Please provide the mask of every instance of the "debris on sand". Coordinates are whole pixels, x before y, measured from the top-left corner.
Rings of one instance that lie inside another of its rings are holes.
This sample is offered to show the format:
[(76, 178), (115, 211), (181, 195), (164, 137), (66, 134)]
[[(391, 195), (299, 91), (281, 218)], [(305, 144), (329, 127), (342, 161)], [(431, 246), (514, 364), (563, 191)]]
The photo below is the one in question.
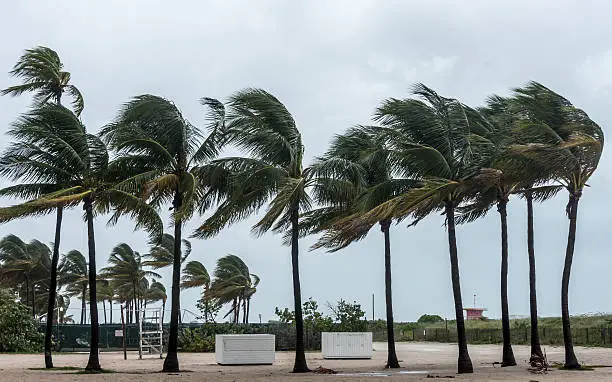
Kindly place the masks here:
[(316, 374), (337, 374), (337, 371), (319, 366), (319, 367), (313, 370), (312, 372)]

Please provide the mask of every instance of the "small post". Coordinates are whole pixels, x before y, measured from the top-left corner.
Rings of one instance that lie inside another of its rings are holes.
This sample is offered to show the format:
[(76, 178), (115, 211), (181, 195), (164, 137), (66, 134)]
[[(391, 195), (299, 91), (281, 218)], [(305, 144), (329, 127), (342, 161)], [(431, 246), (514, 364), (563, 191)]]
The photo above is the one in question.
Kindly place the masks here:
[(123, 343), (124, 360), (127, 360), (127, 355), (126, 336), (126, 329), (124, 317), (124, 308), (122, 304), (121, 307), (121, 319), (123, 335), (122, 339)]
[(375, 302), (375, 296), (373, 292), (372, 297), (372, 321), (374, 322), (375, 318), (374, 320)]

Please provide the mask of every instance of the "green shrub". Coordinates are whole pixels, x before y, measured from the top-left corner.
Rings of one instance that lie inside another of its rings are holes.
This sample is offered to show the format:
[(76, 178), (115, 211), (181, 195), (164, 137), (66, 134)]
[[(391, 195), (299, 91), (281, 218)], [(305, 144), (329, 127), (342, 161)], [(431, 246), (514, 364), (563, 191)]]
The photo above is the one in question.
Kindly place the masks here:
[(32, 317), (29, 309), (21, 303), (14, 301), (13, 297), (4, 291), (0, 291), (0, 352), (39, 352), (43, 350), (44, 335), (39, 330), (39, 325)]
[(433, 323), (444, 322), (444, 319), (438, 315), (431, 315), (425, 314), (421, 316), (420, 316), (417, 322), (420, 323)]

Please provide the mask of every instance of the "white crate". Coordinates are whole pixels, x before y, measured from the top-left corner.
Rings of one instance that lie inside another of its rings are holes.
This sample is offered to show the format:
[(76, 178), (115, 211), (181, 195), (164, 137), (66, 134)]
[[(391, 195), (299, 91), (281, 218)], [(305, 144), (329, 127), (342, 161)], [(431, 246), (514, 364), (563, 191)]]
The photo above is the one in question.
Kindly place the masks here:
[(322, 354), (324, 359), (368, 359), (372, 358), (373, 349), (371, 332), (323, 332), (321, 340), (322, 346)]
[(215, 335), (215, 354), (217, 363), (223, 365), (267, 364), (273, 364), (275, 357), (275, 336), (270, 334), (237, 334), (233, 335)]

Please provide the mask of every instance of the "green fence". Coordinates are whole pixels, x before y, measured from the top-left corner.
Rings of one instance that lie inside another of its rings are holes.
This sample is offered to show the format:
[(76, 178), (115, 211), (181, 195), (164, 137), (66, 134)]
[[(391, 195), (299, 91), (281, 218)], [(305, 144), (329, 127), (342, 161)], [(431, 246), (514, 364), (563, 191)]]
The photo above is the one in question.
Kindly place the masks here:
[[(404, 329), (400, 327), (395, 328), (396, 341), (457, 342), (457, 333), (455, 328), (422, 328)], [(582, 346), (608, 346), (612, 347), (612, 328), (573, 328), (572, 331), (574, 344)], [(490, 329), (468, 328), (466, 331), (467, 342), (473, 344), (494, 343), (502, 343), (502, 329)], [(561, 327), (539, 327), (540, 342), (543, 344), (556, 345), (563, 345), (563, 332)], [(531, 336), (529, 327), (511, 328), (511, 338), (513, 344), (530, 344)], [(386, 331), (374, 331), (373, 337), (375, 341), (386, 341)]]
[[(295, 327), (288, 324), (196, 324), (180, 324), (179, 334), (182, 330), (199, 328), (206, 325), (208, 330), (218, 334), (236, 333), (247, 334), (274, 334), (276, 338), (276, 350), (295, 350)], [(56, 351), (85, 351), (89, 349), (90, 325), (68, 324), (54, 325), (53, 334)], [(123, 348), (122, 324), (101, 324), (99, 328), (100, 332), (100, 340), (99, 345), (101, 350), (117, 350)], [(134, 324), (126, 324), (126, 348), (133, 350), (138, 349), (138, 326)], [(321, 333), (306, 328), (305, 333), (305, 345), (307, 349), (321, 349)], [(166, 345), (169, 333), (169, 325), (164, 323), (164, 345)], [(40, 329), (44, 332), (44, 325)]]
[[(276, 350), (293, 350), (295, 346), (295, 327), (289, 324), (202, 324), (194, 323), (192, 324), (181, 324), (179, 332), (185, 329), (194, 329), (206, 326), (206, 330), (215, 334), (237, 333), (250, 334), (274, 334), (276, 338)], [(87, 351), (89, 347), (90, 325), (66, 324), (54, 325), (53, 335), (56, 351)], [(455, 328), (408, 328), (404, 325), (398, 324), (395, 329), (396, 341), (457, 342), (457, 334)], [(572, 330), (574, 345), (612, 347), (612, 328), (576, 328)], [(123, 345), (122, 328), (121, 324), (101, 324), (100, 329), (100, 350), (116, 350), (121, 349)], [(502, 329), (485, 329), (467, 328), (466, 333), (468, 342), (472, 344), (493, 343), (502, 343)], [(563, 345), (563, 337), (562, 328), (540, 327), (540, 340), (542, 344)], [(305, 345), (307, 349), (318, 351), (321, 347), (321, 333), (306, 327), (305, 332)], [(512, 344), (530, 344), (530, 327), (512, 328)], [(138, 348), (138, 325), (129, 323), (126, 327), (126, 347), (133, 350)], [(386, 342), (386, 331), (377, 326), (372, 326), (369, 331), (373, 332), (374, 341)], [(164, 344), (167, 343), (169, 324), (164, 324)]]

